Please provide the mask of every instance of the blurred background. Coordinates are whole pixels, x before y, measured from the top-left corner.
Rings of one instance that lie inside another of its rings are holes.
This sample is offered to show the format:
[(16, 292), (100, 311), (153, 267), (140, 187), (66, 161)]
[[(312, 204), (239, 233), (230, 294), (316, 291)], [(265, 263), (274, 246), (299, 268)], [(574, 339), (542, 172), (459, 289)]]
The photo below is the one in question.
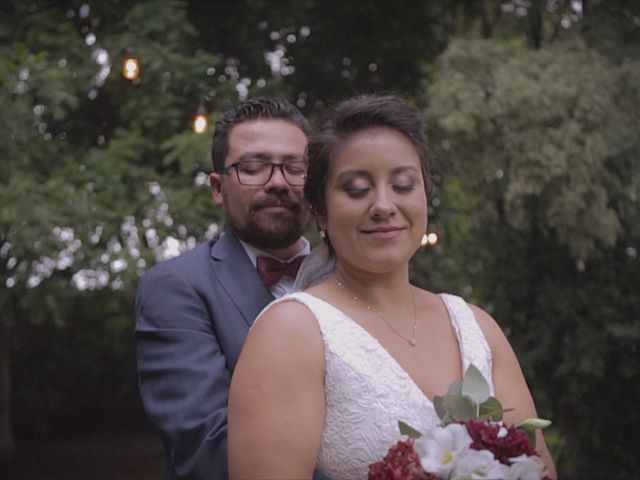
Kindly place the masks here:
[(160, 444), (146, 420), (138, 398), (132, 330), (136, 279), (155, 263), (216, 236), (222, 227), (220, 210), (211, 201), (207, 180), (212, 126), (222, 110), (249, 96), (268, 94), (287, 97), (313, 120), (332, 102), (358, 93), (395, 92), (413, 101), (423, 110), (435, 154), (436, 193), (430, 200), (430, 242), (414, 257), (413, 281), (432, 290), (457, 293), (487, 309), (501, 325), (517, 352), (542, 416), (554, 420), (547, 435), (562, 478), (634, 478), (640, 468), (640, 355), (640, 292), (640, 2), (636, 0), (401, 0), (66, 1), (6, 0), (0, 3), (0, 452), (0, 478), (158, 479), (163, 469)]

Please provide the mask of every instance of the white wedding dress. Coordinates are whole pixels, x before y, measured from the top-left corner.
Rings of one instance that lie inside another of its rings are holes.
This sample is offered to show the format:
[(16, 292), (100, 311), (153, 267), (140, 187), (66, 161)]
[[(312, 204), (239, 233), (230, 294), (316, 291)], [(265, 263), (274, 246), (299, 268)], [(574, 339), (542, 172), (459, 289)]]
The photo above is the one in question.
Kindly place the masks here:
[[(294, 300), (306, 305), (316, 318), (323, 338), (325, 357), (326, 422), (323, 433), (317, 466), (320, 471), (335, 480), (366, 479), (369, 465), (383, 458), (390, 447), (401, 438), (397, 423), (400, 419), (423, 433), (440, 422), (431, 402), (406, 372), (377, 340), (358, 324), (329, 303), (308, 293), (298, 292), (287, 295), (276, 301)], [(464, 371), (472, 362), (488, 381), (493, 395), (491, 351), (472, 311), (463, 299), (454, 295), (440, 294), (448, 311), (460, 348)]]

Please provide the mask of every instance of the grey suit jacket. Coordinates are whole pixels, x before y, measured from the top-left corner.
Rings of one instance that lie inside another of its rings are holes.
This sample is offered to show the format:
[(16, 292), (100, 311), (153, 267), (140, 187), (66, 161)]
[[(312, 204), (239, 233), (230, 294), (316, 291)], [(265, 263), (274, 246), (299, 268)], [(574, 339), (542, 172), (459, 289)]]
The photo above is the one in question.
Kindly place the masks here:
[(166, 453), (165, 479), (227, 479), (227, 408), (230, 380), (249, 328), (258, 314), (274, 297), (261, 281), (253, 265), (238, 240), (228, 232), (215, 242), (201, 244), (191, 251), (155, 266), (144, 275), (139, 284), (136, 300), (136, 319), (135, 334), (140, 392), (144, 406), (153, 424), (160, 430)]

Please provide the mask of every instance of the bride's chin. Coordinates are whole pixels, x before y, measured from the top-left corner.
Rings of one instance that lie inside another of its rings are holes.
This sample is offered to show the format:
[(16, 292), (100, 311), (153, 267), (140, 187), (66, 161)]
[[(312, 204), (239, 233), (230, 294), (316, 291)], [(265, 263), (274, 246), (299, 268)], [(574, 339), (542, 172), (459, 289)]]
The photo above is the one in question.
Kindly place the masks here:
[(380, 275), (388, 274), (397, 270), (406, 268), (409, 259), (401, 258), (403, 259), (396, 258), (392, 259), (387, 256), (369, 256), (366, 260), (358, 262), (354, 259), (350, 264), (354, 267), (361, 271), (373, 274)]

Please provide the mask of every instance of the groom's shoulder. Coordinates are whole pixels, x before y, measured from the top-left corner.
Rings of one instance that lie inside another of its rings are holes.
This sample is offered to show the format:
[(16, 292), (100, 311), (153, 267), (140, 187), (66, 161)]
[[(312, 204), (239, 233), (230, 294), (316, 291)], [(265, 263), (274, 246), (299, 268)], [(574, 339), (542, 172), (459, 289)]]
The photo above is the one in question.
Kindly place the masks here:
[(186, 277), (189, 277), (200, 272), (204, 269), (210, 268), (211, 260), (211, 249), (216, 240), (202, 242), (192, 249), (182, 253), (177, 256), (158, 262), (145, 273), (142, 278), (147, 279), (159, 276), (165, 274), (179, 274)]

